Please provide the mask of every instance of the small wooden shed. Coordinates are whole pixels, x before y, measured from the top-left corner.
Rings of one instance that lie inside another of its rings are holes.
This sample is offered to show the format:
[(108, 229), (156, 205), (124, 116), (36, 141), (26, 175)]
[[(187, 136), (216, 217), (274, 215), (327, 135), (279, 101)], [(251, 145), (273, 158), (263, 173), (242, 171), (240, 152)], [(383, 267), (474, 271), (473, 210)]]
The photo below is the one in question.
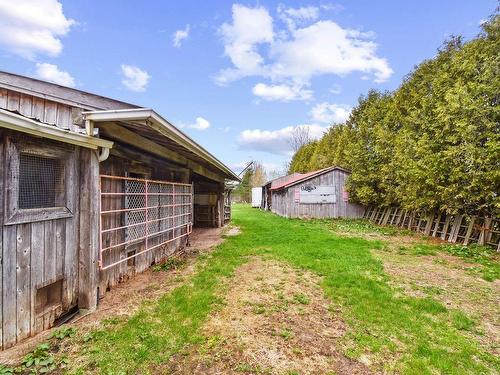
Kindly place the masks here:
[(70, 313), (81, 308), (93, 310), (99, 300), (110, 288), (171, 255), (186, 245), (190, 234), (195, 226), (222, 226), (230, 216), (230, 191), (225, 188), (226, 180), (238, 180), (237, 176), (215, 157), (153, 110), (31, 78), (0, 72), (0, 297), (0, 348), (4, 349), (55, 324)]
[(340, 167), (331, 167), (303, 174), (296, 173), (278, 178), (268, 182), (263, 187), (261, 208), (285, 217), (292, 218), (358, 218), (363, 216), (365, 210), (363, 206), (349, 201), (349, 195), (345, 186), (345, 181), (350, 172)]

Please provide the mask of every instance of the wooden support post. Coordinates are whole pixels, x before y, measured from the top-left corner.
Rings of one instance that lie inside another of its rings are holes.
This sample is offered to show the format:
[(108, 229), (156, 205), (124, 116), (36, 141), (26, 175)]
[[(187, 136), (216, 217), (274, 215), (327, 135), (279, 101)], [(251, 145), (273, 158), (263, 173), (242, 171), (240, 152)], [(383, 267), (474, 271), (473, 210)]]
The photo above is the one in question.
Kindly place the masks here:
[(448, 239), (448, 242), (455, 243), (457, 239), (457, 238), (460, 228), (463, 219), (463, 215), (459, 215), (455, 217), (452, 228), (451, 229), (450, 235)]
[(470, 237), (472, 233), (475, 222), (477, 218), (477, 217), (474, 216), (470, 218), (470, 222), (465, 236), (463, 244), (467, 246), (470, 242)]
[(478, 244), (481, 245), (485, 245), (490, 240), (491, 234), (490, 230), (492, 222), (492, 218), (490, 217), (485, 217), (481, 229), (478, 239)]
[(382, 217), (381, 224), (386, 226), (389, 219), (389, 218), (393, 209), (392, 207), (388, 207), (386, 211), (384, 216)]
[(385, 208), (384, 208), (381, 215), (377, 219), (376, 224), (382, 224), (383, 220), (388, 209), (387, 207)]
[(427, 218), (427, 222), (424, 230), (424, 234), (428, 236), (430, 234), (432, 227), (434, 216), (434, 214), (430, 214)]
[(80, 229), (79, 254), (78, 308), (94, 310), (97, 304), (97, 289), (99, 277), (99, 267), (98, 263), (99, 255), (99, 235), (100, 231), (99, 224), (99, 204), (100, 200), (99, 181), (99, 164), (97, 151), (88, 149), (81, 149), (81, 155), (80, 206)]
[(400, 227), (404, 226), (405, 221), (407, 216), (407, 210), (404, 210), (401, 214), (399, 220), (398, 218), (397, 226), (402, 226)]
[(439, 229), (439, 226), (441, 221), (442, 213), (439, 213), (436, 218), (435, 222), (435, 226), (433, 230), (432, 236), (435, 237)]
[(413, 212), (411, 212), (409, 217), (408, 226), (407, 224), (407, 229), (412, 229), (413, 222), (415, 219), (415, 213)]
[(440, 237), (442, 241), (447, 239), (447, 234), (449, 229), (450, 219), (451, 221), (451, 217), (450, 215), (446, 215), (445, 221), (444, 223), (442, 232)]
[(218, 214), (217, 227), (222, 227), (224, 224), (224, 183), (222, 183), (218, 184), (219, 187), (217, 193), (217, 210)]

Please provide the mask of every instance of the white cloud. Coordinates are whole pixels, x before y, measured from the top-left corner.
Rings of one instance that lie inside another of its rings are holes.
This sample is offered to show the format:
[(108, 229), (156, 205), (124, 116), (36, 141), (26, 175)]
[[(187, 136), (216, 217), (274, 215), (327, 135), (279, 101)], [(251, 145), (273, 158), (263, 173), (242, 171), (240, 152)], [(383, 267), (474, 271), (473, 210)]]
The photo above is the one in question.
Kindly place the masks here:
[(59, 70), (59, 68), (55, 65), (47, 63), (36, 63), (36, 77), (46, 81), (52, 82), (64, 86), (71, 87), (75, 87), (75, 81), (73, 77), (67, 72)]
[(177, 123), (176, 127), (181, 128), (189, 128), (198, 130), (202, 131), (208, 129), (211, 125), (209, 121), (204, 118), (200, 116), (196, 118), (194, 123), (187, 124), (182, 122)]
[(356, 71), (361, 73), (373, 75), (376, 82), (386, 81), (391, 76), (392, 71), (386, 59), (375, 56), (377, 44), (368, 38), (366, 33), (361, 33), (355, 30), (344, 29), (332, 21), (318, 21), (312, 25), (296, 30), (293, 34), (293, 38), (285, 41), (279, 41), (273, 44), (271, 51), (271, 57), (276, 61), (273, 66), (272, 71), (273, 76), (286, 78), (291, 77), (299, 81), (308, 81), (314, 76), (329, 74), (343, 76)]
[(277, 9), (279, 17), (287, 24), (289, 30), (294, 30), (297, 24), (301, 25), (302, 24), (307, 21), (313, 21), (319, 18), (319, 8), (312, 6), (303, 7), (297, 8), (286, 8), (280, 4)]
[(239, 134), (238, 145), (243, 149), (248, 149), (258, 151), (266, 152), (279, 155), (290, 155), (292, 152), (290, 141), (296, 127), (307, 127), (309, 131), (309, 136), (313, 139), (318, 139), (323, 135), (327, 128), (317, 124), (303, 124), (305, 125), (289, 126), (281, 129), (270, 131), (271, 130), (251, 129), (245, 130)]
[(145, 91), (147, 85), (151, 77), (147, 72), (141, 69), (136, 66), (127, 65), (122, 63), (121, 70), (123, 75), (122, 84), (129, 90), (138, 92)]
[(14, 2), (11, 0), (0, 0), (0, 44), (4, 46), (7, 50), (29, 59), (33, 59), (39, 53), (54, 56), (59, 55), (62, 50), (63, 46), (60, 38), (66, 35), (75, 21), (65, 16), (63, 12), (62, 4), (56, 0), (18, 0)]
[(261, 6), (253, 8), (233, 4), (232, 22), (223, 24), (219, 30), (223, 37), (225, 52), (234, 66), (220, 71), (216, 77), (216, 83), (223, 84), (249, 76), (263, 77), (271, 80), (273, 86), (291, 82), (297, 85), (308, 85), (314, 76), (333, 75), (343, 76), (355, 72), (371, 77), (376, 82), (386, 81), (393, 73), (387, 60), (377, 55), (377, 45), (374, 41), (374, 33), (345, 28), (330, 20), (319, 20), (319, 9), (315, 7), (291, 8), (278, 7), (278, 16), (286, 22), (288, 28), (274, 30), (273, 25), (274, 21), (267, 9)]
[(233, 19), (231, 24), (225, 23), (220, 27), (220, 32), (223, 38), (225, 49), (225, 55), (229, 57), (235, 67), (221, 71), (216, 78), (216, 82), (220, 84), (225, 84), (233, 80), (241, 78), (248, 75), (258, 75), (262, 74), (262, 65), (264, 61), (258, 50), (258, 45), (264, 43), (271, 43), (274, 37), (273, 28), (273, 20), (266, 9), (262, 7), (249, 8), (235, 3), (232, 8)]
[(341, 104), (330, 104), (325, 102), (318, 104), (312, 108), (311, 112), (311, 116), (314, 121), (331, 124), (334, 123), (341, 123), (346, 121), (349, 117), (350, 113), (352, 109), (350, 106)]
[(187, 127), (202, 131), (208, 129), (210, 126), (210, 122), (202, 117), (197, 117), (195, 121), (195, 123), (187, 125)]
[(181, 47), (182, 43), (182, 41), (188, 38), (189, 36), (190, 28), (190, 24), (186, 25), (185, 29), (178, 30), (174, 33), (173, 38), (173, 43), (174, 47), (179, 48)]
[(310, 100), (312, 97), (312, 91), (305, 89), (299, 85), (292, 85), (290, 86), (285, 84), (275, 85), (268, 85), (264, 83), (258, 83), (253, 87), (252, 91), (254, 95), (268, 101), (281, 101), (286, 102), (294, 100)]

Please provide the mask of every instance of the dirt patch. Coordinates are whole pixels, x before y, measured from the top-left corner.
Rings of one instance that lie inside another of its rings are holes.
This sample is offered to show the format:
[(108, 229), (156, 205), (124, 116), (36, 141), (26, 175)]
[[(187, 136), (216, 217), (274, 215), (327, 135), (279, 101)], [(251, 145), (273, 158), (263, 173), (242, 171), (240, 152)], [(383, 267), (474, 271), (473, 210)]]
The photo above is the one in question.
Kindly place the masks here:
[(184, 352), (173, 357), (165, 372), (179, 374), (217, 374), (248, 373), (284, 374), (365, 374), (370, 372), (366, 366), (342, 355), (336, 347), (336, 342), (345, 332), (345, 324), (328, 310), (329, 303), (319, 286), (320, 279), (312, 274), (296, 270), (275, 261), (268, 261), (258, 258), (250, 261), (238, 269), (230, 282), (230, 287), (224, 297), (224, 307), (213, 314), (203, 328), (204, 343), (187, 348)]
[(450, 309), (457, 309), (463, 311), (475, 321), (476, 325), (465, 333), (477, 339), (489, 352), (495, 355), (500, 355), (500, 280), (489, 282), (469, 273), (468, 270), (476, 265), (465, 262), (460, 258), (440, 253), (433, 256), (415, 256), (407, 254), (400, 254), (390, 251), (374, 251), (375, 255), (383, 261), (385, 272), (391, 276), (391, 284), (403, 294), (418, 297), (431, 297), (437, 299)]
[[(196, 255), (200, 252), (204, 252), (223, 242), (222, 234), (225, 228), (195, 228), (190, 237), (190, 246), (186, 248), (185, 254), (179, 266), (167, 271), (155, 271), (151, 268), (133, 277), (127, 281), (117, 285), (100, 300), (96, 311), (88, 314), (84, 312), (69, 324), (64, 326), (74, 326), (81, 332), (86, 332), (101, 325), (102, 320), (114, 317), (127, 317), (136, 312), (144, 301), (158, 298), (172, 290), (186, 280), (195, 271)], [(32, 350), (39, 344), (48, 339), (56, 328), (52, 328), (26, 340), (7, 350), (0, 352), (0, 363), (12, 365), (18, 363), (22, 357)]]

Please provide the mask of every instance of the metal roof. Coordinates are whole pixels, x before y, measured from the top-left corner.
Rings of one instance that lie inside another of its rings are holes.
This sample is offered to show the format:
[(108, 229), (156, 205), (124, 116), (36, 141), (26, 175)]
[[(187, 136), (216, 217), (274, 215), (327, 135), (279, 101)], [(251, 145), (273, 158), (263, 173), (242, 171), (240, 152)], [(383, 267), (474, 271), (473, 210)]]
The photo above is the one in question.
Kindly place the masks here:
[(271, 190), (278, 190), (286, 188), (308, 180), (316, 177), (325, 173), (335, 170), (340, 170), (346, 173), (350, 173), (351, 172), (341, 167), (334, 166), (314, 171), (302, 174), (303, 173), (295, 173), (284, 177), (288, 177), (276, 182), (276, 184), (272, 183), (271, 186)]

